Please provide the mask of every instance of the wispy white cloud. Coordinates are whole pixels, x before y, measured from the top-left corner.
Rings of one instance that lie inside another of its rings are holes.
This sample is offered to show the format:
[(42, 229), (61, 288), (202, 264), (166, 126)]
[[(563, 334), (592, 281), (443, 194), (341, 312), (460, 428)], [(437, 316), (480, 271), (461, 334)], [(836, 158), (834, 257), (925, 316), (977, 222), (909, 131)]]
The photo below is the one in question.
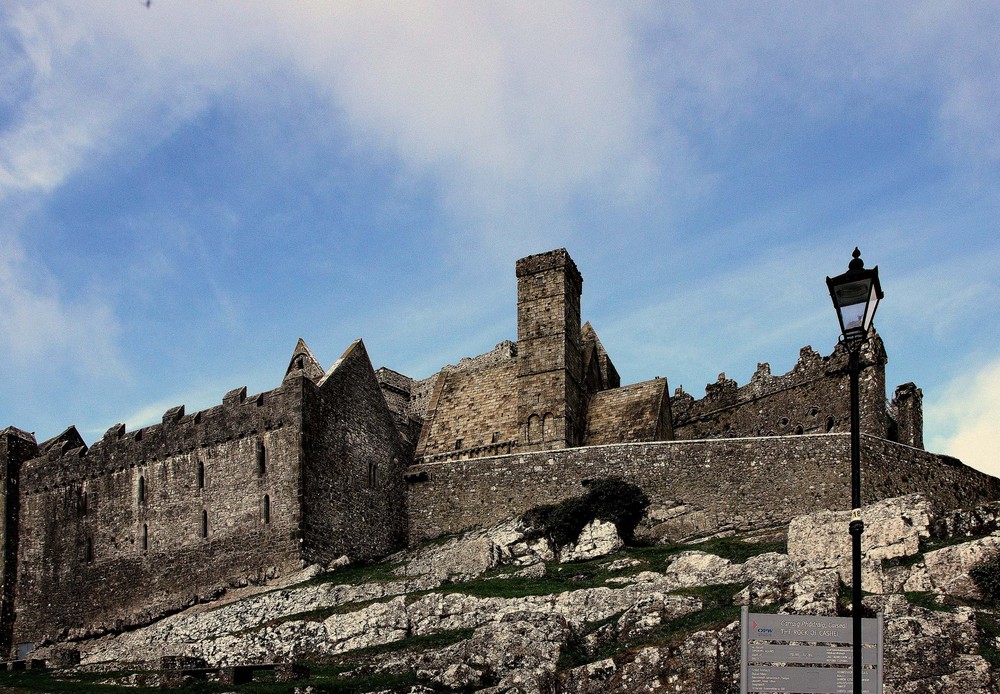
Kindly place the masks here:
[(98, 376), (127, 377), (128, 371), (117, 344), (120, 328), (108, 300), (97, 294), (80, 293), (74, 296), (64, 296), (54, 278), (49, 276), (43, 267), (29, 259), (16, 239), (8, 237), (0, 245), (0, 352), (5, 356), (1, 365), (5, 380), (13, 382), (37, 381), (63, 374), (86, 378)]
[(980, 470), (1000, 477), (1000, 360), (994, 360), (957, 377), (945, 389), (942, 395), (926, 405), (926, 418), (931, 426), (943, 433), (926, 442), (928, 449), (945, 452)]

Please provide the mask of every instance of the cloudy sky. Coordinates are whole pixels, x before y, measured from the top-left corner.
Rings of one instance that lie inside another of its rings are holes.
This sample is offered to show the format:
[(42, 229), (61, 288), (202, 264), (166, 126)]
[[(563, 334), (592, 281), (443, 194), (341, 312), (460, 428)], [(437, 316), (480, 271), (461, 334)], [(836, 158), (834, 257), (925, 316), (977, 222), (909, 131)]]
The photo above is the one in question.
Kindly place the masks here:
[(890, 355), (888, 387), (914, 380), (924, 391), (928, 446), (1000, 475), (1000, 108), (1000, 5), (990, 2), (544, 2), (183, 2), (179, 0), (63, 2), (5, 1), (0, 17), (0, 420), (48, 438), (74, 423), (90, 442), (119, 420), (133, 427), (157, 421), (165, 409), (184, 402), (190, 412), (220, 402), (223, 392), (244, 384), (253, 392), (276, 387), (300, 335), (327, 366), (357, 337), (363, 337), (374, 361), (418, 378), (516, 335), (514, 260), (565, 245), (584, 274), (584, 317), (593, 323), (627, 383), (662, 375), (699, 397), (721, 371), (745, 384), (760, 360), (783, 374), (805, 344), (829, 354), (839, 332), (823, 278), (843, 271), (856, 244), (869, 266), (878, 263), (886, 296), (876, 321)]

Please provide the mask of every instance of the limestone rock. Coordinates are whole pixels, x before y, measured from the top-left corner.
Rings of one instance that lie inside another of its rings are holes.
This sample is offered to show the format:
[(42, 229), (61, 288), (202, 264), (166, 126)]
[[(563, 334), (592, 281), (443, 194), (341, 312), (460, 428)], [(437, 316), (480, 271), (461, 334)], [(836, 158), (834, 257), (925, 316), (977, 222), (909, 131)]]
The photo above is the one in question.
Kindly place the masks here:
[(695, 550), (683, 552), (677, 555), (669, 565), (663, 575), (667, 579), (673, 581), (677, 587), (688, 587), (717, 584), (732, 582), (740, 572), (730, 561), (709, 553)]
[[(914, 555), (919, 552), (919, 539), (928, 537), (931, 520), (929, 504), (920, 494), (906, 496), (883, 500), (861, 509), (865, 528), (862, 538), (862, 555), (865, 559), (862, 581), (863, 589), (873, 592), (883, 592), (881, 569), (883, 560)], [(851, 538), (848, 532), (851, 511), (824, 512), (794, 518), (789, 524), (788, 539), (788, 553), (791, 560), (811, 569), (834, 569), (844, 584), (850, 585), (852, 580), (851, 557)]]
[(981, 599), (982, 595), (969, 575), (969, 570), (986, 559), (1000, 548), (1000, 535), (995, 534), (987, 537), (956, 545), (949, 546), (929, 552), (924, 555), (927, 577), (933, 590), (962, 598)]
[(563, 548), (558, 555), (561, 563), (590, 560), (609, 555), (620, 550), (625, 545), (618, 533), (616, 526), (611, 522), (595, 519), (586, 525), (580, 534), (575, 544)]
[(527, 566), (554, 559), (554, 552), (545, 539), (532, 537), (528, 526), (519, 518), (485, 530), (475, 530), (451, 539), (440, 545), (433, 545), (397, 555), (404, 564), (396, 573), (402, 576), (426, 576), (439, 580), (470, 580), (498, 566), (512, 565)]

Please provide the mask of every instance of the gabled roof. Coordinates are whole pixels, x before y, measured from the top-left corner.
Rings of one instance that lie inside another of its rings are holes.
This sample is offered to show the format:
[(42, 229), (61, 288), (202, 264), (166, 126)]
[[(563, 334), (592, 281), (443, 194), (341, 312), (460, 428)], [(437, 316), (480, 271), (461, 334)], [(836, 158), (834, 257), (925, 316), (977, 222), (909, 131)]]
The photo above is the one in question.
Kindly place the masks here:
[(60, 453), (70, 450), (80, 448), (87, 448), (87, 445), (77, 430), (74, 424), (60, 434), (43, 442), (38, 445), (39, 453), (44, 454), (56, 449), (60, 449)]
[(299, 338), (292, 355), (285, 376), (286, 377), (293, 373), (300, 373), (314, 382), (316, 382), (324, 376), (324, 370), (303, 339)]
[(666, 379), (658, 378), (653, 380), (598, 392), (593, 395), (589, 404), (585, 445), (598, 445), (633, 442), (665, 440), (671, 439), (669, 401)]

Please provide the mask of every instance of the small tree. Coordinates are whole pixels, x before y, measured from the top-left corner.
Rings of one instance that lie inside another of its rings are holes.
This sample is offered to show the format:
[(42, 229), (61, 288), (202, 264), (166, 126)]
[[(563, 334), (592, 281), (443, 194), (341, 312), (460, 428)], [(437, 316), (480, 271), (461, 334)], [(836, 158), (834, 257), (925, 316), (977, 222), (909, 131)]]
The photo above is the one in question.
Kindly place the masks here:
[(586, 525), (596, 519), (614, 523), (620, 537), (627, 542), (633, 539), (636, 527), (645, 514), (650, 502), (645, 493), (638, 487), (619, 478), (606, 478), (591, 481), (586, 494), (566, 499), (556, 504), (541, 505), (533, 508), (524, 514), (524, 519), (560, 547), (575, 542)]

